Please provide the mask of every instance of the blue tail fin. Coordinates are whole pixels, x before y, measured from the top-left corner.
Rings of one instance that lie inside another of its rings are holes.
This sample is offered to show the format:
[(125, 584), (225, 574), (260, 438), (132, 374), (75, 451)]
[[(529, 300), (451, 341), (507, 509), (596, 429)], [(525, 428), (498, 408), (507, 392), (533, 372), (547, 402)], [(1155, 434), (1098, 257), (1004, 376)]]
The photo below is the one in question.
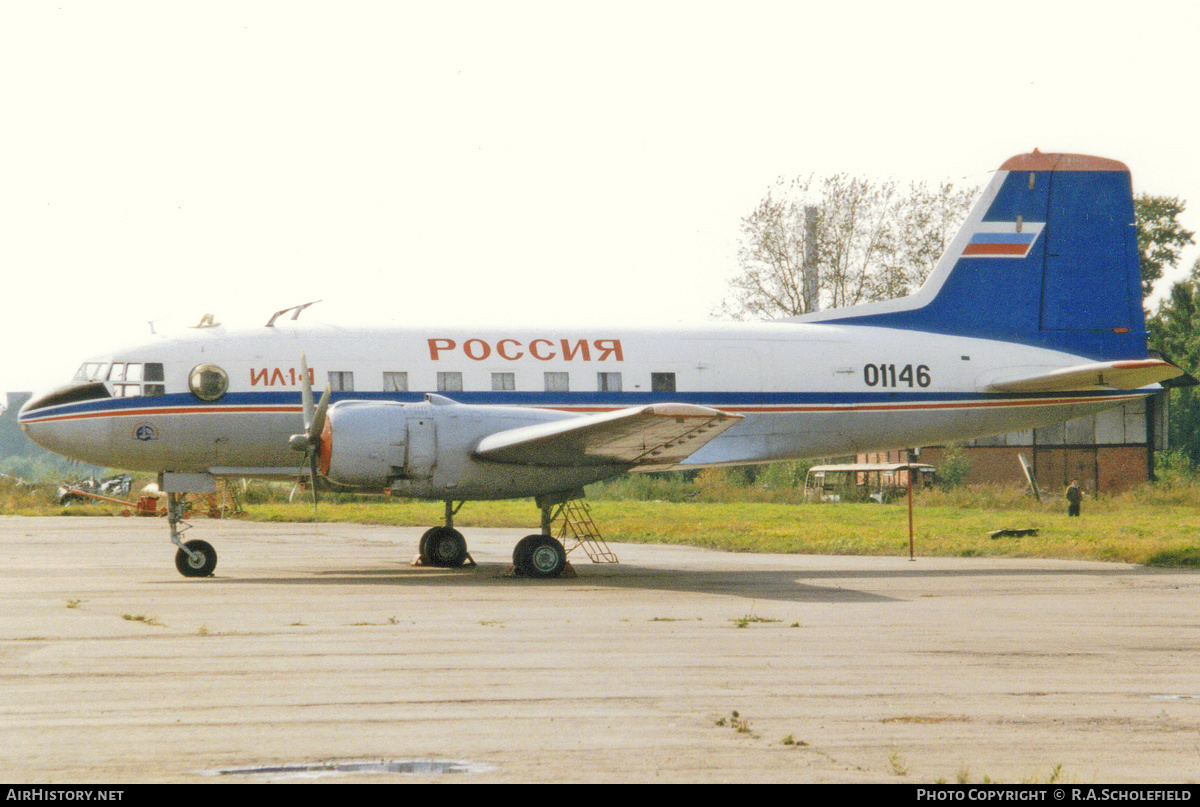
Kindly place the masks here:
[(808, 315), (797, 320), (852, 323), (961, 335), (1035, 345), (1102, 360), (1144, 358), (1147, 353), (1131, 181), (1127, 166), (1115, 161), (1080, 155), (1034, 153), (1008, 159), (1000, 168), (925, 285), (912, 297)]

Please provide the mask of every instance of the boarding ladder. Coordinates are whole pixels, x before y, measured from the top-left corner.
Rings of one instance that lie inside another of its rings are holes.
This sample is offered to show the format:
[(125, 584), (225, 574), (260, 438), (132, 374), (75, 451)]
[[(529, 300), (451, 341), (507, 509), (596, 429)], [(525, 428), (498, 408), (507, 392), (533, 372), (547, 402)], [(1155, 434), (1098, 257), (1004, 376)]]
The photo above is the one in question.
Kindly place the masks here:
[(618, 559), (603, 539), (590, 514), (590, 509), (583, 499), (574, 499), (560, 504), (551, 521), (562, 520), (557, 535), (568, 555), (580, 546), (593, 563), (618, 563)]

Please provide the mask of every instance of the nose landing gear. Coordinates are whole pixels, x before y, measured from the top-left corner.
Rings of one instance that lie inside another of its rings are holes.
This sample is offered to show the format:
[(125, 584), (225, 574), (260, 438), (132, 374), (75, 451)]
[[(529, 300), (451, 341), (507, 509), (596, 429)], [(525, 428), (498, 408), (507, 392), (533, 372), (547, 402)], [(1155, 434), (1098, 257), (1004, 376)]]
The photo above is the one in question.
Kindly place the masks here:
[(185, 497), (179, 492), (167, 492), (167, 513), (171, 542), (178, 547), (175, 560), (177, 570), (185, 577), (211, 577), (217, 564), (217, 553), (210, 543), (202, 540), (192, 540), (185, 543), (180, 536), (192, 526), (182, 520), (185, 507)]

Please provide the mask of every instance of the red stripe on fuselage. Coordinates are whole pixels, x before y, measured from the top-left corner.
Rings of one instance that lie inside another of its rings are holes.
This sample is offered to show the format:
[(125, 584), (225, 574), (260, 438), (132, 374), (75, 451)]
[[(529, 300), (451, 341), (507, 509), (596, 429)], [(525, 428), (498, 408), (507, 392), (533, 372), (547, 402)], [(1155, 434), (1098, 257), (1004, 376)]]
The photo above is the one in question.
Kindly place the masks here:
[(173, 407), (143, 408), (132, 410), (118, 410), (77, 413), (34, 419), (27, 419), (22, 422), (26, 425), (80, 419), (159, 415), (189, 414), (268, 413), (272, 412), (283, 413), (295, 413), (303, 411), (300, 406), (237, 406), (233, 407)]
[[(819, 405), (763, 405), (709, 406), (720, 411), (734, 413), (773, 413), (902, 411), (1064, 405), (1107, 401), (1116, 402), (1143, 397), (1138, 395), (1061, 398), (1023, 399), (920, 403)], [(298, 406), (250, 406), (210, 407), (163, 407), (144, 409), (77, 413), (24, 421), (28, 425), (43, 423), (110, 417), (125, 417), (159, 415), (198, 414), (216, 415), (221, 414), (298, 413), (303, 410)], [(628, 407), (614, 406), (561, 406), (529, 406), (533, 408), (578, 413), (596, 413), (616, 411)]]
[[(1011, 399), (995, 401), (919, 403), (776, 406), (764, 405), (724, 406), (708, 405), (720, 411), (734, 413), (816, 412), (887, 411), (910, 411), (963, 408), (983, 408), (1064, 405), (1105, 401), (1118, 402), (1145, 396), (1137, 395), (1123, 396), (1102, 396), (1083, 398), (1023, 399)], [(604, 412), (613, 411), (622, 407), (590, 407), (544, 406), (539, 408), (570, 412)]]

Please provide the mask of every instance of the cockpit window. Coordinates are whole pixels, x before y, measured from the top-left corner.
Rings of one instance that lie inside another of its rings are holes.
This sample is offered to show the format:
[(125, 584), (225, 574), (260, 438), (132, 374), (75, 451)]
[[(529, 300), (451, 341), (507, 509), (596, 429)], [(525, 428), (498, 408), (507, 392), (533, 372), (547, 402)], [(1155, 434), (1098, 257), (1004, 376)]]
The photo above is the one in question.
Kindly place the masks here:
[(32, 411), (52, 406), (107, 398), (111, 397), (109, 391), (103, 383), (92, 382), (83, 384), (74, 384), (60, 388), (26, 404), (25, 411)]
[(108, 363), (92, 362), (85, 362), (79, 369), (75, 375), (75, 380), (92, 381), (102, 381), (107, 379), (109, 367)]
[(189, 387), (195, 396), (206, 401), (215, 401), (222, 397), (228, 389), (228, 377), (224, 370), (214, 365), (204, 364), (193, 368), (189, 375)]
[(107, 381), (111, 384), (113, 397), (164, 396), (166, 392), (164, 381), (164, 364), (157, 362), (144, 363), (136, 362), (115, 362), (111, 364), (99, 362), (86, 362), (79, 369), (74, 377), (76, 381)]
[(160, 396), (165, 395), (164, 374), (164, 368), (162, 363), (147, 362), (144, 366), (144, 371), (143, 378), (145, 382), (142, 393), (146, 396)]

